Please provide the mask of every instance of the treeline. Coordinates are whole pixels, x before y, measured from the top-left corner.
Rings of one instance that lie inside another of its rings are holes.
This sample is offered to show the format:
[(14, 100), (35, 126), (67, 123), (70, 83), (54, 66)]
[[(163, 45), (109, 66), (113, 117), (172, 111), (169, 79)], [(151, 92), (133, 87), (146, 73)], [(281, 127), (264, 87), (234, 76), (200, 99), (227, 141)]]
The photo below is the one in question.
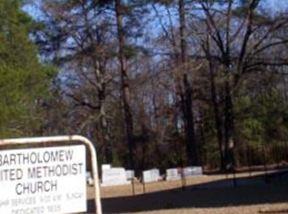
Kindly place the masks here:
[(82, 134), (94, 141), (101, 162), (133, 168), (137, 170), (155, 167), (162, 169), (170, 167), (189, 165), (202, 165), (210, 169), (230, 169), (247, 165), (244, 153), (253, 158), (252, 164), (262, 164), (261, 159), (269, 158), (269, 163), (277, 163), (287, 160), (287, 152), (280, 161), (274, 151), (283, 151), (288, 134), (287, 87), (287, 41), (288, 14), (284, 8), (269, 8), (263, 0), (149, 0), (144, 1), (98, 0), (75, 1), (65, 0), (44, 0), (34, 2), (32, 12), (37, 11), (38, 15), (33, 17), (35, 26), (30, 33), (30, 39), (39, 47), (42, 62), (53, 64), (58, 71), (52, 80), (49, 89), (51, 95), (43, 95), (36, 108), (41, 112), (40, 126), (36, 129), (30, 125), (31, 130), (43, 135), (74, 134)]

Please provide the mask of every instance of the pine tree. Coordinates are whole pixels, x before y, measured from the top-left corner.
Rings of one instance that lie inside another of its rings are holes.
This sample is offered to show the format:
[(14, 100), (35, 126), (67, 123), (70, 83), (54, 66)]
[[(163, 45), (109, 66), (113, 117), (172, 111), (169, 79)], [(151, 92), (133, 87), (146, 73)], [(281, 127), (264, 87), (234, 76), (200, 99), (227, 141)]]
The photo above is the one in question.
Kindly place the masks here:
[(21, 10), (21, 2), (17, 0), (4, 0), (0, 2), (0, 39), (1, 43), (0, 50), (0, 132), (0, 138), (11, 136), (15, 137), (15, 135), (30, 135), (39, 130), (41, 117), (38, 117), (37, 103), (47, 92), (48, 77), (51, 70), (47, 67), (41, 65), (37, 56), (37, 49), (32, 43), (29, 38), (29, 33), (32, 29), (34, 25), (32, 20)]

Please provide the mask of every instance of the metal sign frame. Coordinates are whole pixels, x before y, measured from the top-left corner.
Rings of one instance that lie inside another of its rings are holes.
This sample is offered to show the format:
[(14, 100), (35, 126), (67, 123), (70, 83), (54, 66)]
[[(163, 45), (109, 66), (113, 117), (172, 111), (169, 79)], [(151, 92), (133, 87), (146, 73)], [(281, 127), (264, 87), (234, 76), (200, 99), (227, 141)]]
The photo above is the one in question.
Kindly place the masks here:
[(90, 151), (91, 157), (92, 171), (94, 182), (95, 205), (96, 213), (98, 214), (102, 214), (102, 209), (100, 197), (100, 190), (98, 174), (97, 154), (92, 142), (85, 137), (78, 135), (72, 135), (68, 136), (59, 136), (43, 137), (21, 138), (10, 139), (6, 139), (0, 140), (0, 146), (9, 145), (13, 145), (34, 144), (39, 144), (39, 145), (50, 142), (50, 143), (63, 142), (81, 142), (87, 146)]

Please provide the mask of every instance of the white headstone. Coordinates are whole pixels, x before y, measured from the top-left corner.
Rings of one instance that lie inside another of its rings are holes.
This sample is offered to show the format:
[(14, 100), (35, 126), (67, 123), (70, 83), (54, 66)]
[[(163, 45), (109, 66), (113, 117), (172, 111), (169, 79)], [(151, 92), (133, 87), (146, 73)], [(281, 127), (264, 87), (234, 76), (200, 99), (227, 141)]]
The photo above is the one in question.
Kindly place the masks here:
[(108, 169), (104, 169), (102, 172), (102, 181), (101, 186), (110, 186), (121, 185), (130, 184), (130, 181), (127, 181), (125, 169), (123, 168), (112, 168)]
[(202, 167), (195, 167), (189, 166), (191, 167), (187, 167), (183, 168), (183, 173), (184, 177), (195, 176), (203, 175)]
[(170, 168), (172, 169), (167, 169), (166, 172), (166, 179), (167, 181), (172, 180), (177, 180), (181, 179), (181, 174), (179, 173), (177, 168)]
[(126, 170), (126, 176), (127, 180), (131, 180), (135, 177), (135, 173), (134, 170)]
[(159, 169), (153, 169), (149, 170), (143, 171), (143, 182), (146, 183), (159, 181), (161, 177), (160, 178), (160, 174)]
[(103, 170), (101, 171), (108, 169), (112, 168), (111, 167), (111, 165), (109, 164), (102, 164), (101, 169)]
[(91, 172), (86, 172), (86, 180), (88, 185), (92, 186), (94, 183), (94, 181), (92, 177)]

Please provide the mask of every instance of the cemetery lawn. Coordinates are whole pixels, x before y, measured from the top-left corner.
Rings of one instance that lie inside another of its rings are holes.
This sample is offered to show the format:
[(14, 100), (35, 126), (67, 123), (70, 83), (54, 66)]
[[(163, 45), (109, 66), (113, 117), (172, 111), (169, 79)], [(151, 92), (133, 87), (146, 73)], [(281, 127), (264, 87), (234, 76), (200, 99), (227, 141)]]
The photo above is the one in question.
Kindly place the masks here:
[[(264, 175), (262, 172), (254, 173), (252, 176), (246, 173), (237, 174), (237, 186), (233, 187), (232, 175), (214, 175), (193, 177), (186, 179), (185, 191), (182, 190), (182, 181), (163, 181), (151, 183), (145, 185), (145, 195), (143, 192), (143, 185), (137, 181), (135, 184), (135, 196), (132, 196), (131, 185), (127, 185), (111, 187), (101, 187), (103, 213), (127, 213), (131, 212), (148, 213), (172, 213), (197, 213), (202, 214), (227, 213), (235, 214), (265, 213), (269, 214), (274, 213), (288, 213), (288, 180), (287, 172), (281, 174), (272, 172), (269, 173), (265, 183)], [(93, 211), (93, 190), (90, 186), (88, 189), (89, 207), (89, 211)]]

